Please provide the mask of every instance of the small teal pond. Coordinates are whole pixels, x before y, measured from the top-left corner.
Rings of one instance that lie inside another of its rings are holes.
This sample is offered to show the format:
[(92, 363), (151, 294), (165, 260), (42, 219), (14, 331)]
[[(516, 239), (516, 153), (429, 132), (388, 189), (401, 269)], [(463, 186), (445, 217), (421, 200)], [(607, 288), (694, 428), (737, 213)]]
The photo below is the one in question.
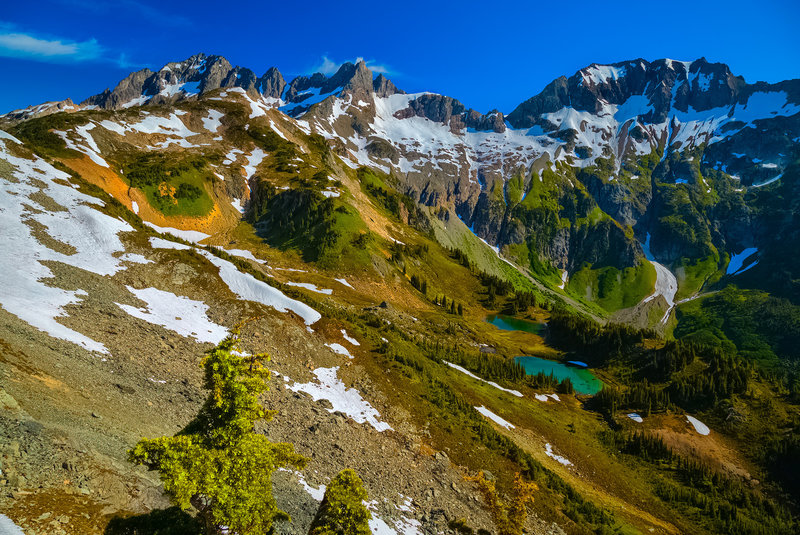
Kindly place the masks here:
[(591, 395), (596, 394), (602, 387), (602, 382), (594, 376), (592, 372), (585, 368), (565, 364), (532, 356), (521, 356), (515, 358), (515, 361), (521, 364), (528, 375), (535, 375), (541, 372), (547, 375), (552, 375), (559, 380), (568, 378), (571, 380), (575, 390), (578, 394)]
[(486, 321), (491, 324), (502, 330), (514, 331), (516, 330), (538, 335), (542, 333), (545, 327), (545, 324), (521, 319), (506, 315), (498, 314), (493, 314), (486, 317)]

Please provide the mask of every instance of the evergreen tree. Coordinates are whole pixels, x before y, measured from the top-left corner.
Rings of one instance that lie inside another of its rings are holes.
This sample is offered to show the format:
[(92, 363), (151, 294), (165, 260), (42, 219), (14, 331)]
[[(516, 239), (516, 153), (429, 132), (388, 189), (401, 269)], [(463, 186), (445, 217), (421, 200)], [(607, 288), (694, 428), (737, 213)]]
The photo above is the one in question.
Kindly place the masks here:
[(141, 440), (129, 453), (130, 461), (158, 471), (165, 490), (175, 504), (185, 510), (192, 506), (197, 510), (208, 534), (217, 534), (225, 528), (240, 535), (270, 532), (274, 520), (289, 520), (288, 515), (278, 509), (272, 493), (271, 473), (281, 467), (303, 468), (308, 460), (295, 453), (292, 444), (273, 443), (253, 429), (255, 420), (271, 419), (273, 412), (263, 409), (257, 397), (267, 389), (268, 370), (262, 364), (269, 358), (265, 355), (238, 356), (235, 332), (207, 354), (203, 362), (205, 373), (205, 388), (211, 392), (196, 418), (175, 436)]
[(524, 480), (520, 474), (516, 474), (510, 499), (507, 504), (500, 498), (496, 490), (494, 482), (486, 479), (482, 471), (478, 476), (466, 478), (476, 483), (489, 509), (490, 514), (498, 530), (499, 535), (522, 535), (528, 514), (527, 505), (533, 502), (533, 493), (539, 488), (535, 483)]
[(368, 524), (371, 514), (364, 504), (368, 496), (363, 487), (362, 481), (352, 469), (345, 469), (340, 472), (330, 483), (326, 490), (323, 500), (312, 523), (309, 535), (369, 535), (371, 532)]

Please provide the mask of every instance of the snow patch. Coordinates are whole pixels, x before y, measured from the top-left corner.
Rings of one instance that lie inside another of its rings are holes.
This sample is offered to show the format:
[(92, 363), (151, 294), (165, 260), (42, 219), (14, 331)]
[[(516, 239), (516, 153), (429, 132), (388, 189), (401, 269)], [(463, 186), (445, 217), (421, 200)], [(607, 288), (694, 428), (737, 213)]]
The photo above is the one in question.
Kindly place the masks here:
[(354, 358), (347, 348), (346, 348), (340, 344), (336, 343), (324, 344), (331, 349), (335, 353), (340, 354), (346, 356), (351, 359)]
[[(0, 226), (3, 230), (3, 238), (0, 242), (0, 271), (3, 275), (3, 290), (0, 294), (0, 304), (8, 312), (53, 337), (74, 343), (90, 351), (109, 353), (104, 345), (59, 323), (56, 319), (67, 316), (66, 306), (80, 302), (87, 293), (83, 290), (66, 290), (51, 286), (54, 275), (45, 262), (52, 261), (59, 262), (103, 276), (109, 276), (123, 269), (125, 259), (114, 256), (125, 251), (118, 235), (122, 232), (134, 232), (133, 228), (125, 222), (101, 213), (92, 206), (103, 205), (98, 199), (81, 193), (69, 184), (70, 176), (56, 169), (37, 157), (30, 160), (14, 156), (8, 151), (11, 136), (3, 136), (0, 145), (0, 160), (4, 160), (11, 166), (8, 175), (0, 177)], [(33, 224), (45, 235), (63, 245), (66, 253), (53, 250), (35, 236)], [(51, 212), (51, 203), (42, 201), (42, 195), (63, 208)]]
[(297, 473), (298, 481), (305, 491), (315, 500), (321, 502), (324, 497), (326, 489), (326, 485), (321, 485), (315, 488), (308, 483), (307, 482), (302, 474)]
[(448, 366), (472, 378), (477, 380), (488, 384), (493, 387), (513, 395), (517, 397), (523, 397), (522, 393), (516, 390), (513, 390), (502, 387), (494, 382), (488, 381), (476, 375), (462, 367), (458, 365), (443, 360), (442, 362)]
[(563, 270), (561, 274), (561, 283), (557, 286), (561, 289), (564, 290), (568, 280), (568, 272), (567, 270)]
[(232, 292), (240, 298), (257, 302), (281, 312), (292, 311), (303, 319), (307, 326), (312, 324), (321, 319), (321, 314), (306, 304), (288, 297), (277, 289), (255, 278), (248, 273), (241, 272), (230, 262), (219, 258), (207, 251), (197, 250), (213, 264), (219, 268), (219, 276)]
[(86, 125), (75, 127), (74, 132), (80, 136), (86, 143), (85, 145), (76, 143), (68, 136), (67, 132), (59, 131), (53, 131), (63, 139), (68, 148), (82, 153), (88, 156), (95, 163), (103, 167), (110, 168), (109, 164), (104, 160), (100, 154), (100, 150), (89, 131), (97, 126), (93, 123), (88, 123)]
[(124, 262), (140, 264), (146, 264), (153, 263), (153, 261), (148, 259), (142, 255), (134, 253), (125, 253), (118, 258)]
[(686, 415), (687, 420), (694, 428), (696, 432), (702, 435), (709, 435), (710, 429), (703, 423), (697, 419), (689, 415)]
[(234, 256), (236, 256), (254, 261), (258, 263), (265, 264), (268, 262), (261, 260), (254, 256), (252, 252), (248, 250), (234, 249), (224, 249), (225, 252)]
[(143, 120), (138, 123), (128, 125), (125, 129), (135, 131), (146, 134), (159, 134), (179, 137), (184, 138), (199, 135), (195, 132), (189, 130), (176, 113), (171, 113), (169, 117), (162, 117), (154, 115), (147, 115)]
[(157, 232), (169, 234), (193, 243), (198, 243), (203, 240), (210, 237), (210, 235), (197, 231), (187, 230), (181, 230), (169, 227), (160, 227), (150, 222), (144, 221), (144, 224), (157, 231)]
[(514, 425), (500, 417), (483, 406), (478, 407), (474, 407), (477, 411), (497, 424), (507, 429), (515, 429)]
[(228, 336), (228, 330), (224, 327), (211, 322), (207, 316), (208, 307), (205, 303), (154, 288), (147, 288), (140, 290), (126, 286), (129, 291), (146, 304), (144, 308), (137, 308), (133, 306), (116, 303), (119, 307), (130, 315), (156, 325), (160, 325), (179, 334), (184, 337), (192, 337), (201, 342), (217, 344)]
[(355, 346), (360, 346), (360, 344), (356, 339), (349, 336), (345, 329), (341, 329), (341, 332), (345, 340)]
[(318, 288), (316, 285), (309, 283), (287, 282), (285, 283), (287, 286), (298, 287), (303, 288), (313, 292), (327, 295), (331, 295), (333, 290), (331, 289), (324, 289)]
[(180, 243), (171, 241), (158, 237), (150, 237), (150, 244), (152, 248), (157, 249), (166, 249), (185, 250), (189, 250), (193, 247)]
[(334, 280), (352, 289), (354, 288), (343, 278), (335, 278)]
[(205, 128), (211, 132), (215, 132), (216, 133), (221, 125), (221, 119), (225, 114), (216, 110), (210, 109), (208, 112), (208, 117), (202, 119), (203, 124)]
[(675, 305), (674, 299), (678, 288), (677, 280), (674, 274), (661, 264), (655, 261), (650, 248), (650, 233), (647, 233), (645, 242), (642, 246), (646, 257), (655, 268), (657, 277), (653, 294), (645, 298), (641, 303), (646, 303), (654, 299), (659, 295), (663, 296), (668, 306), (667, 310), (661, 321), (664, 325), (668, 319), (671, 312)]
[(0, 513), (0, 534), (5, 535), (25, 535), (21, 528), (15, 524), (12, 520), (5, 515)]
[(346, 388), (344, 384), (337, 376), (338, 367), (318, 368), (313, 372), (317, 379), (316, 383), (295, 383), (286, 387), (293, 392), (303, 392), (311, 396), (314, 401), (325, 399), (331, 403), (332, 408), (328, 409), (329, 413), (342, 412), (355, 421), (362, 424), (367, 423), (380, 432), (392, 429), (387, 423), (380, 421), (380, 413), (367, 402), (355, 388)]
[(555, 454), (553, 451), (552, 445), (548, 442), (545, 446), (545, 454), (550, 457), (554, 459), (561, 464), (565, 466), (571, 466), (573, 463), (566, 458), (562, 456)]

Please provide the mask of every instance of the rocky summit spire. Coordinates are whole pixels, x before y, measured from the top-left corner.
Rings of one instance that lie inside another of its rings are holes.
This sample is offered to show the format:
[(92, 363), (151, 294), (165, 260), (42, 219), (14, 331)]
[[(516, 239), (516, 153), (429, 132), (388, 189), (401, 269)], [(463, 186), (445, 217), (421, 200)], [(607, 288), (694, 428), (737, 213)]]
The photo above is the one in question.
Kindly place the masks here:
[(373, 81), (373, 89), (377, 97), (384, 98), (396, 94), (404, 94), (405, 92), (399, 89), (387, 78), (383, 74), (379, 74)]
[(343, 64), (332, 77), (328, 79), (321, 89), (322, 94), (332, 92), (341, 87), (342, 90), (355, 92), (360, 90), (368, 93), (372, 92), (372, 72), (368, 69), (363, 61), (360, 61), (356, 64), (348, 62)]
[(287, 84), (279, 70), (275, 67), (270, 67), (262, 77), (258, 79), (256, 87), (260, 93), (269, 98), (280, 98)]

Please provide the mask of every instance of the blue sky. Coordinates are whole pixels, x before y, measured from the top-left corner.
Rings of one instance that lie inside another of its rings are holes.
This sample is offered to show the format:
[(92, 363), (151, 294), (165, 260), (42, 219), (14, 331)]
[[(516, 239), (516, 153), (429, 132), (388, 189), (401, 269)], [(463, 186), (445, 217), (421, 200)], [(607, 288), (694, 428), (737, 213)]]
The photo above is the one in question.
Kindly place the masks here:
[(78, 101), (114, 85), (130, 71), (146, 67), (156, 69), (170, 61), (178, 61), (198, 52), (223, 55), (232, 63), (251, 68), (259, 74), (276, 65), (287, 79), (363, 56), (373, 68), (384, 70), (399, 87), (410, 92), (426, 90), (450, 95), (483, 112), (496, 108), (507, 113), (559, 75), (569, 75), (591, 63), (607, 63), (640, 57), (650, 60), (667, 57), (684, 61), (701, 57), (727, 63), (750, 82), (800, 78), (800, 3), (796, 0), (725, 1), (621, 2), (544, 2), (491, 0), (478, 2), (358, 1), (342, 2), (288, 1), (231, 2), (123, 0), (40, 0), (33, 2), (6, 2), (0, 16), (0, 113), (33, 104), (70, 97)]

